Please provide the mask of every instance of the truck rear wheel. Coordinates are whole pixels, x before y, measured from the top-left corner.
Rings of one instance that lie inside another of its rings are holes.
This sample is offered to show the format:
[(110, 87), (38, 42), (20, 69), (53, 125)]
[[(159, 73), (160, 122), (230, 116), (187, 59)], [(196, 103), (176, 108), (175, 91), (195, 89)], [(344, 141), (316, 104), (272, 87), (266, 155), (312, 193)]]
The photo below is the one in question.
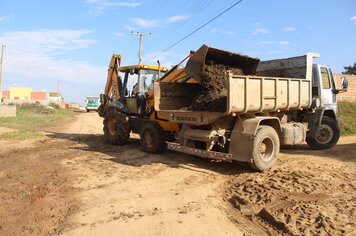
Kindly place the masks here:
[(105, 118), (103, 122), (104, 126), (103, 130), (104, 132), (104, 137), (106, 141), (107, 142), (111, 144), (117, 145), (121, 145), (126, 143), (129, 138), (130, 133), (131, 129), (130, 127), (130, 123), (127, 118), (127, 116), (115, 110), (111, 109), (106, 113)]
[(307, 144), (313, 149), (317, 150), (322, 149), (327, 149), (332, 147), (336, 144), (339, 139), (340, 135), (340, 129), (338, 125), (336, 120), (326, 116), (323, 116), (321, 124), (320, 129), (316, 137), (307, 137), (306, 140)]
[(146, 122), (143, 127), (142, 131), (140, 135), (140, 142), (143, 149), (146, 152), (155, 154), (162, 153), (163, 150), (165, 146), (165, 142), (164, 133), (162, 128), (158, 123), (154, 122)]
[(258, 129), (255, 136), (253, 146), (252, 156), (253, 160), (250, 164), (251, 167), (256, 170), (263, 171), (272, 167), (276, 162), (280, 147), (280, 144), (278, 135), (274, 128), (265, 125), (261, 125)]

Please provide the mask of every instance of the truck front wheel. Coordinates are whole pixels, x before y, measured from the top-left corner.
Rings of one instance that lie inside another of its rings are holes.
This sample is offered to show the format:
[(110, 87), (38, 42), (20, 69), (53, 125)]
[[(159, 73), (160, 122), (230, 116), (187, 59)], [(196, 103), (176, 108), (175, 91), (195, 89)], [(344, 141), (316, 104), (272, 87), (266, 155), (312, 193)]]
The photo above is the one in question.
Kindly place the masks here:
[(327, 149), (332, 147), (336, 144), (339, 139), (340, 135), (340, 129), (338, 125), (336, 120), (326, 116), (323, 116), (321, 124), (320, 129), (316, 137), (308, 137), (307, 136), (306, 141), (311, 148), (317, 150), (323, 149)]
[(254, 138), (253, 148), (252, 155), (252, 161), (250, 164), (251, 167), (256, 170), (263, 171), (272, 167), (276, 162), (280, 147), (280, 144), (278, 135), (274, 128), (265, 125), (261, 125), (258, 129)]

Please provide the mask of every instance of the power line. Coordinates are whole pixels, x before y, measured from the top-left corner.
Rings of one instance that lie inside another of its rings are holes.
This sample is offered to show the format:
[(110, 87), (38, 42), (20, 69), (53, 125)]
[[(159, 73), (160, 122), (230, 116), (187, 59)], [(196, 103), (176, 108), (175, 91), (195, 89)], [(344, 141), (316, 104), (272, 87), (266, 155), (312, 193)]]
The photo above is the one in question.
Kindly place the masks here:
[(225, 13), (230, 10), (237, 5), (243, 1), (244, 0), (239, 0), (217, 15), (211, 19), (207, 22), (197, 28), (190, 33), (179, 40), (178, 41), (156, 55), (154, 56), (156, 57), (167, 51), (175, 46), (189, 37), (207, 25), (218, 18)]
[[(166, 41), (173, 35), (172, 33), (177, 31), (190, 21), (202, 10), (214, 0), (201, 0), (199, 1), (193, 2), (193, 4), (189, 9), (189, 6), (186, 12), (181, 14), (183, 16), (188, 16), (188, 18), (175, 22), (174, 23), (169, 25), (168, 28), (160, 33), (161, 37), (156, 41), (154, 47), (153, 45), (153, 49), (159, 45), (157, 42)], [(178, 13), (178, 9), (176, 12)]]
[[(156, 40), (155, 39), (154, 44), (152, 47), (151, 45), (153, 42), (151, 42), (150, 46), (151, 49), (156, 47), (160, 45), (159, 44), (158, 42), (164, 41), (163, 40), (167, 41), (167, 38), (169, 38), (173, 35), (170, 33), (178, 31), (175, 28), (179, 27), (182, 23), (194, 17), (193, 11), (194, 12), (201, 7), (202, 3), (203, 3), (210, 0), (204, 0), (194, 1), (188, 0), (187, 2), (183, 1), (182, 2), (183, 4), (178, 8), (174, 10), (174, 14), (177, 16), (187, 16), (186, 20), (184, 18), (175, 22), (169, 24), (167, 28), (161, 31), (159, 34), (160, 37)], [(187, 10), (184, 12), (180, 11), (185, 8)], [(166, 20), (169, 22), (169, 18)], [(194, 4), (189, 4), (189, 3), (193, 3)]]

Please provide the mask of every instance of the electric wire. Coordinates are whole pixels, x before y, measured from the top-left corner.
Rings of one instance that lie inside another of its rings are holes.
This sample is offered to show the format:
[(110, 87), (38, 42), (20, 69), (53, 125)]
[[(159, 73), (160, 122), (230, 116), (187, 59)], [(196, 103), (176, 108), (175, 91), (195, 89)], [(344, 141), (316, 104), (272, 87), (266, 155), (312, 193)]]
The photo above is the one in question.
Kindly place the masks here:
[(193, 31), (182, 38), (180, 39), (176, 42), (171, 45), (164, 50), (159, 53), (153, 57), (150, 59), (152, 59), (159, 56), (160, 55), (166, 52), (189, 37), (200, 30), (201, 29), (224, 14), (230, 10), (234, 7), (241, 3), (244, 0), (239, 0), (237, 1), (214, 17), (202, 25), (195, 29)]
[[(190, 16), (188, 19), (177, 21), (168, 25), (169, 26), (165, 29), (161, 31), (163, 32), (158, 33), (159, 37), (157, 37), (158, 39), (154, 41), (154, 46), (153, 44), (152, 46), (153, 42), (149, 45), (151, 49), (157, 47), (161, 41), (166, 40), (167, 40), (167, 34), (169, 39), (170, 35), (171, 37), (171, 33), (177, 31), (177, 29), (184, 21), (189, 20)], [(192, 5), (187, 4), (187, 2), (191, 2), (193, 2), (188, 0), (188, 1), (185, 2), (175, 11), (176, 15), (181, 15), (181, 16), (185, 15), (189, 16), (191, 15), (201, 7), (202, 3), (204, 4), (204, 1), (210, 1), (208, 0), (203, 0), (195, 1), (194, 0)], [(185, 7), (186, 6), (188, 6), (187, 10), (183, 12), (179, 11)]]

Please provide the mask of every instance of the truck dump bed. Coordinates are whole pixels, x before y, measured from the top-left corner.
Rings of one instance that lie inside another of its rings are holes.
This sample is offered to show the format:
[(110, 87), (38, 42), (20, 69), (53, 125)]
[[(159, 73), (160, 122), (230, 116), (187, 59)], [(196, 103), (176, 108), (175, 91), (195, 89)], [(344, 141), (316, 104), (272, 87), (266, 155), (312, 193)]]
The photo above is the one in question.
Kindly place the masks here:
[(224, 102), (225, 112), (207, 111), (195, 111), (189, 108), (193, 99), (197, 94), (201, 92), (201, 86), (197, 83), (155, 82), (154, 87), (155, 110), (172, 122), (201, 125), (209, 124), (231, 113), (235, 113), (242, 114), (293, 110), (297, 109), (310, 107), (312, 98), (311, 90), (312, 74), (312, 58), (320, 56), (317, 54), (309, 53), (305, 56), (260, 62), (257, 68), (257, 75), (251, 76), (229, 74), (227, 82), (227, 95)]

